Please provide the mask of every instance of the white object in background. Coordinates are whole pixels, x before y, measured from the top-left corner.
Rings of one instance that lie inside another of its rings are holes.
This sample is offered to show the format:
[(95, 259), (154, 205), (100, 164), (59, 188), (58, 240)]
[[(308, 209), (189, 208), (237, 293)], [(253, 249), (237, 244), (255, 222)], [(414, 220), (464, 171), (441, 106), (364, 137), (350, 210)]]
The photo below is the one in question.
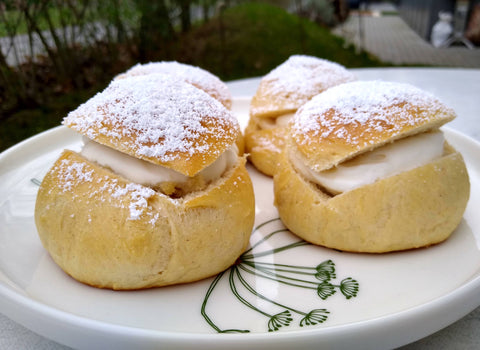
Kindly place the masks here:
[(451, 23), (452, 21), (452, 14), (448, 12), (439, 12), (439, 19), (432, 28), (431, 38), (431, 42), (434, 47), (442, 47), (453, 33), (453, 28)]

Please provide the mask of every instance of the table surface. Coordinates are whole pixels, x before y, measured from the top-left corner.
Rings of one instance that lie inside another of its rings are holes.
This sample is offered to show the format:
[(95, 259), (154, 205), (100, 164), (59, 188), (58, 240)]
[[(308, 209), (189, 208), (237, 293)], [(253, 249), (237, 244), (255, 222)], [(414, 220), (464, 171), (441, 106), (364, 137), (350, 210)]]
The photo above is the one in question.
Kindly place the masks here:
[[(466, 69), (413, 68), (384, 68), (380, 69), (351, 69), (360, 80), (383, 80), (409, 83), (432, 93), (456, 111), (458, 117), (448, 124), (449, 127), (480, 141), (480, 70)], [(420, 349), (458, 349), (475, 349), (480, 348), (480, 332), (476, 331), (480, 328), (480, 307), (479, 307), (455, 323), (440, 331), (416, 342), (406, 345), (401, 348), (405, 350)], [(34, 333), (4, 316), (0, 311), (0, 349), (6, 350), (31, 349), (59, 350), (68, 348)], [(255, 93), (260, 78), (247, 79), (229, 82), (229, 87), (234, 97), (251, 96)]]

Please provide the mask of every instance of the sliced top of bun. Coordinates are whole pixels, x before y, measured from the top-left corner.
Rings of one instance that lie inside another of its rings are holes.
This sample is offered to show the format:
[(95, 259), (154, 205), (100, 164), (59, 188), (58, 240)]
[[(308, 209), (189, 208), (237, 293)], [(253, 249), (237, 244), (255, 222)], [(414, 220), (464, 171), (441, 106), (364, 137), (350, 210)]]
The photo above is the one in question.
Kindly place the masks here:
[(254, 117), (273, 117), (294, 111), (316, 95), (336, 85), (355, 80), (355, 75), (339, 64), (323, 59), (311, 56), (301, 55), (294, 55), (262, 78), (255, 94), (252, 99), (250, 107), (250, 115)]
[(207, 93), (214, 98), (221, 102), (226, 108), (230, 109), (232, 105), (232, 97), (227, 85), (216, 76), (210, 72), (199, 67), (173, 61), (162, 61), (160, 62), (151, 62), (143, 64), (136, 64), (125, 72), (119, 75), (114, 79), (122, 79), (127, 77), (157, 73), (173, 75), (180, 79), (182, 79)]
[(332, 88), (316, 96), (298, 110), (290, 124), (290, 138), (288, 142), (302, 159), (307, 166), (316, 171), (321, 171), (329, 169), (346, 160), (395, 140), (437, 128), (455, 118), (455, 112), (429, 93), (408, 84), (379, 81), (360, 81), (346, 83)]
[(63, 122), (66, 126), (95, 141), (137, 158), (167, 167), (187, 176), (193, 176), (213, 162), (236, 142), (241, 129), (235, 116), (218, 101), (194, 86), (170, 75), (150, 74), (111, 81), (108, 87), (67, 115)]

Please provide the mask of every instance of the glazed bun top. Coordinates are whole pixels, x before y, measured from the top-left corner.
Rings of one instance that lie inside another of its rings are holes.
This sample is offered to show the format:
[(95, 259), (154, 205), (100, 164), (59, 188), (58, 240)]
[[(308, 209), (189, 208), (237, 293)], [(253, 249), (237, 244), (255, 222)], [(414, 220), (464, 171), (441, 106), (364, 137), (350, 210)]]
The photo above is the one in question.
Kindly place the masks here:
[(134, 157), (172, 169), (187, 176), (193, 176), (212, 163), (224, 152), (234, 144), (240, 132), (238, 121), (221, 103), (196, 87), (170, 75), (150, 74), (111, 81), (108, 87), (68, 114), (62, 123), (94, 141)]
[(330, 88), (339, 84), (355, 80), (355, 76), (344, 67), (336, 63), (323, 59), (311, 56), (301, 55), (294, 55), (262, 78), (255, 94), (252, 99), (250, 107), (250, 115), (258, 117), (273, 117), (295, 111), (313, 97), (318, 94)]
[(144, 64), (137, 64), (135, 65), (125, 72), (114, 78), (117, 79), (122, 79), (127, 77), (157, 73), (174, 75), (178, 78), (183, 80), (206, 92), (208, 94), (222, 103), (226, 108), (230, 109), (232, 104), (232, 97), (227, 85), (216, 76), (208, 71), (198, 67), (173, 61), (163, 61), (159, 62), (152, 62)]
[(318, 172), (329, 169), (346, 160), (395, 140), (437, 128), (455, 118), (455, 113), (452, 109), (447, 107), (434, 96), (408, 84), (378, 81), (357, 81), (343, 84), (332, 88), (318, 95), (298, 110), (290, 124), (290, 143), (308, 167)]

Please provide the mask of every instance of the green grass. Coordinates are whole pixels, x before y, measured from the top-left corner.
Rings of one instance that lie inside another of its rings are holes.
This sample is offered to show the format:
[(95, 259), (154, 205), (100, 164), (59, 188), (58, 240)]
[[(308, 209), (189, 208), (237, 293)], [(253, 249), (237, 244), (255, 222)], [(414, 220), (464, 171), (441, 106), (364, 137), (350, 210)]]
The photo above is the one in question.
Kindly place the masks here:
[[(225, 81), (257, 76), (262, 76), (283, 62), (292, 54), (307, 54), (335, 61), (348, 67), (368, 67), (385, 65), (384, 63), (366, 53), (356, 54), (353, 47), (344, 48), (344, 40), (331, 34), (327, 29), (288, 13), (282, 9), (261, 3), (247, 3), (226, 11), (221, 18), (215, 18), (206, 24), (194, 27), (190, 32), (178, 38), (169, 50), (173, 57), (155, 57), (155, 59), (173, 59), (202, 67), (221, 77)], [(65, 115), (105, 86), (108, 81), (81, 91), (75, 91), (58, 96), (52, 95), (40, 108), (19, 110), (0, 122), (0, 151), (28, 137), (52, 127), (59, 125)], [(117, 74), (121, 72), (112, 72), (112, 77)]]

